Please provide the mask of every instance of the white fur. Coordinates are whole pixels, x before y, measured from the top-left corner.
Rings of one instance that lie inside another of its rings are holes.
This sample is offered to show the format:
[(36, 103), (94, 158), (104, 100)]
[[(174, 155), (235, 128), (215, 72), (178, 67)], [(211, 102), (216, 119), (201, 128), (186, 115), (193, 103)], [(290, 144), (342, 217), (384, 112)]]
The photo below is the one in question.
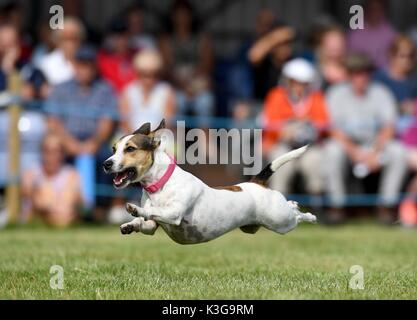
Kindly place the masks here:
[(113, 165), (112, 170), (117, 171), (121, 169), (122, 165), (121, 166), (121, 162), (123, 159), (124, 154), (124, 150), (126, 143), (134, 136), (132, 135), (128, 135), (124, 137), (118, 142), (118, 148), (117, 148), (115, 153), (109, 158), (106, 160), (111, 160), (113, 161)]
[(301, 156), (307, 149), (308, 146), (304, 146), (302, 147), (291, 151), (274, 160), (271, 164), (271, 170), (274, 172), (280, 167), (286, 163)]
[[(141, 200), (141, 206), (127, 204), (128, 212), (139, 218), (121, 226), (122, 233), (137, 232), (141, 231), (146, 234), (153, 234), (159, 224), (173, 240), (182, 244), (193, 244), (212, 240), (238, 227), (257, 225), (262, 226), (277, 233), (284, 234), (296, 227), (298, 223), (303, 221), (316, 222), (316, 217), (310, 213), (300, 213), (297, 203), (286, 200), (280, 192), (266, 188), (255, 183), (247, 182), (236, 185), (243, 190), (236, 192), (211, 188), (196, 177), (177, 166), (172, 175), (165, 185), (155, 193), (148, 193), (144, 190)], [(155, 153), (155, 160), (154, 164), (143, 177), (143, 182), (150, 183), (158, 180), (165, 172), (170, 159), (164, 151), (157, 149)], [(299, 156), (305, 151), (306, 146), (288, 153), (274, 161), (271, 166), (274, 171), (285, 163)], [(114, 160), (119, 156), (116, 152)]]

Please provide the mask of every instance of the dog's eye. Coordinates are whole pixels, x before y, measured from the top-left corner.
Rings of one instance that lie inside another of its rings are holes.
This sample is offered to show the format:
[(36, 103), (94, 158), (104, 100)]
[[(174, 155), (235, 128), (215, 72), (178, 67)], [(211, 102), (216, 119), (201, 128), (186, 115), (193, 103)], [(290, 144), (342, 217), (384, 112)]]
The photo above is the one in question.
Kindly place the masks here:
[(125, 152), (132, 152), (136, 150), (134, 147), (130, 146), (128, 146), (125, 150)]
[(113, 154), (116, 153), (116, 149), (113, 145), (112, 150)]

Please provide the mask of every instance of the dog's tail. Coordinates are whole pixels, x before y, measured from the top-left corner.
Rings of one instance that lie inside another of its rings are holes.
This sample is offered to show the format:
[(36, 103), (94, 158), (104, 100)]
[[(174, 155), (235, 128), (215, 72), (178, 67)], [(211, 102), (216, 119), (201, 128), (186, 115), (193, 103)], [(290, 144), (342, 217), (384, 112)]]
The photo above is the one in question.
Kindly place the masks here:
[(295, 150), (293, 150), (279, 157), (266, 166), (259, 174), (253, 177), (250, 181), (261, 185), (266, 185), (268, 180), (272, 175), (275, 172), (283, 165), (288, 162), (299, 157), (307, 150), (308, 146), (307, 145)]

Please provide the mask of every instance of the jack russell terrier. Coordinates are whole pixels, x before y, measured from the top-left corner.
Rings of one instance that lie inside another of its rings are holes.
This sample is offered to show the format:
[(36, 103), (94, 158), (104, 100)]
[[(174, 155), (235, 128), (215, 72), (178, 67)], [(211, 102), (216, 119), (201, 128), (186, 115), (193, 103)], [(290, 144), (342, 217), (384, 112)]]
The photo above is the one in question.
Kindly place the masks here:
[(243, 232), (253, 234), (262, 226), (277, 233), (284, 234), (292, 230), (302, 221), (313, 223), (317, 220), (313, 214), (300, 212), (298, 205), (295, 201), (287, 201), (280, 192), (267, 188), (267, 180), (276, 170), (287, 162), (297, 158), (305, 152), (307, 146), (292, 151), (278, 158), (268, 165), (250, 181), (227, 187), (211, 188), (196, 177), (177, 166), (174, 159), (167, 154), (161, 144), (161, 132), (166, 127), (163, 119), (157, 130), (151, 131), (150, 123), (144, 124), (132, 134), (122, 137), (113, 147), (113, 155), (103, 163), (104, 172), (116, 174), (113, 180), (115, 188), (123, 188), (131, 184), (138, 183), (144, 188), (139, 206), (127, 202), (126, 208), (129, 213), (136, 218), (120, 227), (122, 234), (129, 234), (134, 231), (153, 236), (159, 224), (173, 241), (182, 244), (195, 244), (209, 241), (239, 227)]

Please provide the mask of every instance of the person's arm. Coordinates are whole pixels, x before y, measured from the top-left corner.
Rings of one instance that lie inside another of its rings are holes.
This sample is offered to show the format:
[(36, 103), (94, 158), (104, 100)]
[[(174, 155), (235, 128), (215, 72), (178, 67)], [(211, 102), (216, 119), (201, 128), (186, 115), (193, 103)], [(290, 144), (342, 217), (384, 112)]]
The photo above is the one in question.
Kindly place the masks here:
[(338, 86), (333, 86), (335, 87), (331, 87), (327, 93), (325, 100), (328, 108), (329, 119), (330, 125), (330, 136), (334, 139), (338, 141), (342, 146), (349, 158), (355, 161), (359, 159), (359, 152), (360, 148), (358, 146), (342, 129), (345, 120), (344, 118), (344, 114), (340, 112), (343, 107), (342, 103), (344, 98), (344, 93), (340, 91)]
[(82, 151), (85, 153), (91, 154), (95, 154), (99, 148), (101, 144), (107, 140), (110, 136), (112, 132), (113, 127), (113, 123), (111, 119), (107, 118), (104, 118), (99, 120), (95, 134), (89, 139), (82, 144)]
[(170, 75), (170, 67), (171, 69), (173, 63), (172, 58), (172, 50), (168, 36), (165, 35), (160, 38), (159, 45), (164, 64), (164, 70), (163, 70), (166, 75)]
[(389, 90), (384, 87), (380, 87), (379, 89), (378, 95), (376, 95), (379, 99), (378, 104), (380, 112), (378, 113), (379, 121), (382, 125), (380, 130), (375, 138), (374, 149), (378, 152), (382, 151), (387, 143), (394, 137), (395, 133), (395, 124), (397, 120), (397, 112), (396, 101), (394, 97)]
[(201, 39), (199, 46), (199, 64), (198, 73), (205, 75), (209, 75), (211, 73), (213, 66), (213, 51), (212, 44), (210, 39), (207, 35), (203, 35), (202, 34)]
[(168, 120), (169, 119), (175, 115), (176, 102), (175, 95), (174, 91), (171, 88), (168, 93), (168, 95), (165, 108), (165, 116)]
[(293, 39), (295, 33), (292, 27), (279, 27), (269, 33), (257, 41), (255, 43), (250, 49), (248, 55), (249, 61), (253, 64), (257, 64), (261, 63), (264, 59), (271, 51), (275, 46), (284, 43)]
[(95, 133), (89, 139), (83, 143), (83, 153), (93, 154), (97, 152), (101, 145), (109, 139), (112, 133), (113, 129), (113, 119), (119, 119), (120, 113), (119, 115), (118, 103), (116, 95), (111, 87), (107, 83), (103, 83), (101, 90), (100, 114), (96, 114), (98, 122)]
[(373, 146), (376, 152), (378, 152), (382, 151), (387, 143), (393, 138), (395, 131), (394, 125), (388, 124), (381, 128), (375, 140), (374, 146)]
[(33, 193), (34, 175), (32, 171), (28, 171), (23, 174), (22, 179), (20, 190), (21, 195), (22, 199), (22, 204), (21, 219), (24, 221), (28, 221), (32, 218), (33, 214), (33, 206), (32, 197)]
[(272, 89), (267, 95), (264, 105), (263, 116), (265, 126), (263, 132), (263, 141), (262, 145), (264, 154), (268, 154), (279, 138), (281, 127), (282, 129), (282, 124), (280, 120), (279, 115), (277, 115), (276, 109), (280, 104), (279, 98), (279, 94), (276, 89)]
[(336, 128), (333, 128), (331, 134), (332, 137), (338, 141), (339, 141), (342, 146), (348, 155), (351, 159), (355, 159), (358, 149), (358, 147), (343, 131)]
[(129, 134), (135, 130), (135, 128), (131, 128), (131, 127), (128, 120), (129, 118), (129, 106), (128, 101), (126, 97), (126, 94), (123, 92), (120, 97), (118, 105), (119, 109), (120, 118), (119, 125), (122, 130), (125, 134)]
[(79, 141), (68, 132), (60, 120), (60, 119), (54, 116), (49, 116), (47, 122), (47, 126), (49, 131), (56, 134), (60, 136), (64, 146), (66, 152), (70, 155), (78, 155), (81, 151), (81, 142)]

